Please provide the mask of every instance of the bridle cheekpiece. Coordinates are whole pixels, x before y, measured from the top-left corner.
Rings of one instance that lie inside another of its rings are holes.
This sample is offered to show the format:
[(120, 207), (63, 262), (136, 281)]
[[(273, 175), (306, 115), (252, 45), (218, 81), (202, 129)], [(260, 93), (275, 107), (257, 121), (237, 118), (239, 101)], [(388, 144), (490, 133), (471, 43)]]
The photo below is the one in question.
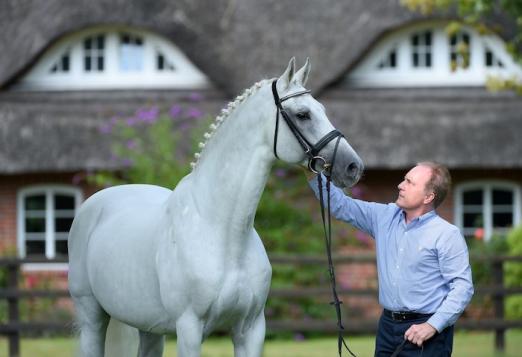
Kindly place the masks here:
[[(309, 170), (315, 173), (319, 173), (323, 172), (328, 173), (333, 167), (335, 156), (340, 139), (343, 137), (342, 133), (335, 129), (331, 131), (321, 138), (315, 145), (310, 143), (297, 127), (281, 104), (288, 99), (302, 95), (311, 93), (311, 90), (303, 90), (292, 93), (280, 98), (277, 91), (277, 80), (272, 81), (272, 91), (275, 104), (277, 108), (273, 150), (275, 157), (279, 159), (277, 152), (277, 144), (279, 125), (279, 113), (281, 115), (292, 132), (303, 149), (308, 159), (308, 166)], [(319, 155), (320, 151), (331, 141), (337, 137), (337, 140), (331, 164), (328, 163), (325, 158)], [(322, 162), (320, 171), (315, 168), (315, 167), (318, 162)]]

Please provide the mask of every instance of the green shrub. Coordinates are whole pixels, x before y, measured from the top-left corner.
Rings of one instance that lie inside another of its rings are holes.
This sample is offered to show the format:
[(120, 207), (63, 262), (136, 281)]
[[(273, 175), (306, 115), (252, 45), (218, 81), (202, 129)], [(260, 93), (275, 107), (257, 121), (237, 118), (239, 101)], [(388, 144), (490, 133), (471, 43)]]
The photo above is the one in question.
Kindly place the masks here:
[[(522, 263), (518, 262), (508, 262), (505, 266), (505, 283), (507, 287), (518, 287), (522, 286)], [(509, 255), (522, 256), (522, 226), (519, 226), (510, 232), (507, 237), (507, 243), (509, 250)], [(506, 302), (506, 317), (513, 319), (522, 319), (522, 294), (517, 295), (512, 295), (507, 297)]]

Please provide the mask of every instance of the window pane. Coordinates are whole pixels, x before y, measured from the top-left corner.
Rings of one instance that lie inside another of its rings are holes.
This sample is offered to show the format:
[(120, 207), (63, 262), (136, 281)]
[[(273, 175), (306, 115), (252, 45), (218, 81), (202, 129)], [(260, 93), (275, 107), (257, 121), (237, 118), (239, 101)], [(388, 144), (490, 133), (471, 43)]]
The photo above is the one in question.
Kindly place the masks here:
[(429, 31), (428, 30), (425, 34), (425, 43), (427, 46), (431, 46), (431, 32)]
[(419, 66), (418, 55), (417, 53), (413, 53), (413, 63), (414, 67), (418, 67)]
[(120, 69), (123, 71), (141, 71), (144, 66), (144, 55), (143, 42), (141, 37), (135, 35), (125, 34), (120, 36)]
[(35, 195), (33, 196), (27, 196), (25, 199), (25, 209), (28, 210), (44, 210), (46, 209), (45, 204), (46, 198), (45, 200), (45, 195)]
[(54, 199), (54, 208), (59, 210), (60, 209), (66, 209), (64, 210), (70, 209), (74, 209), (75, 205), (75, 200), (74, 196), (68, 195), (63, 195), (57, 194)]
[(483, 219), (482, 214), (474, 213), (466, 213), (463, 215), (464, 221), (464, 227), (468, 228), (471, 227), (482, 227), (483, 225)]
[(513, 224), (513, 214), (511, 213), (494, 213), (493, 216), (493, 225), (495, 228), (498, 227), (511, 227)]
[(470, 190), (472, 191), (468, 191), (464, 192), (463, 197), (463, 204), (466, 205), (482, 205), (483, 203), (483, 191), (481, 190)]
[(55, 221), (55, 231), (58, 232), (69, 232), (70, 229), (72, 224), (73, 218), (56, 218)]
[(513, 203), (513, 191), (509, 190), (494, 189), (493, 192), (493, 204), (496, 205), (512, 205)]
[(56, 254), (59, 255), (67, 255), (68, 253), (67, 244), (67, 240), (58, 240), (55, 242)]
[(45, 226), (45, 218), (26, 218), (25, 220), (25, 224), (26, 228), (25, 231), (29, 233), (40, 233), (45, 232), (46, 227)]
[(45, 241), (26, 241), (26, 256), (45, 256)]

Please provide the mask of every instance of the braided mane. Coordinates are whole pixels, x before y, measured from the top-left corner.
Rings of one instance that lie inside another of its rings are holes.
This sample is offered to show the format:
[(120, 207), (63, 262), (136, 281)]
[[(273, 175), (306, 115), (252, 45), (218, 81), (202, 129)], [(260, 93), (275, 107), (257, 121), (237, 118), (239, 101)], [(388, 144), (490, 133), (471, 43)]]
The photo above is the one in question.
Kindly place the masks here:
[(265, 79), (258, 82), (249, 88), (245, 90), (242, 94), (238, 96), (226, 106), (210, 125), (209, 128), (210, 130), (203, 134), (204, 140), (198, 144), (198, 148), (202, 149), (194, 154), (195, 160), (190, 163), (193, 171), (197, 165), (204, 149), (208, 142), (213, 136), (214, 134), (221, 125), (231, 114), (237, 107), (252, 95), (256, 93), (260, 88), (270, 80)]

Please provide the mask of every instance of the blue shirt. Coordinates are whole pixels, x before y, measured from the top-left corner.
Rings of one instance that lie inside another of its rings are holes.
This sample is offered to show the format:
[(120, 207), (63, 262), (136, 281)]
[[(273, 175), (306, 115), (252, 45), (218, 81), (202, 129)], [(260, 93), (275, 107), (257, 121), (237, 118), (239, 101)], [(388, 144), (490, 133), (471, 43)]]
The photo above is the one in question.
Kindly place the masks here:
[[(467, 246), (463, 237), (458, 228), (438, 216), (435, 211), (431, 211), (406, 224), (404, 211), (394, 203), (384, 204), (363, 201), (347, 197), (342, 190), (331, 185), (331, 212), (338, 219), (349, 223), (375, 238), (379, 288), (379, 302), (386, 309), (393, 311), (407, 311), (433, 314), (427, 322), (440, 332), (446, 327), (455, 323), (457, 319), (470, 301), (474, 291), (473, 287)], [(318, 198), (319, 194), (316, 178), (308, 182)]]

